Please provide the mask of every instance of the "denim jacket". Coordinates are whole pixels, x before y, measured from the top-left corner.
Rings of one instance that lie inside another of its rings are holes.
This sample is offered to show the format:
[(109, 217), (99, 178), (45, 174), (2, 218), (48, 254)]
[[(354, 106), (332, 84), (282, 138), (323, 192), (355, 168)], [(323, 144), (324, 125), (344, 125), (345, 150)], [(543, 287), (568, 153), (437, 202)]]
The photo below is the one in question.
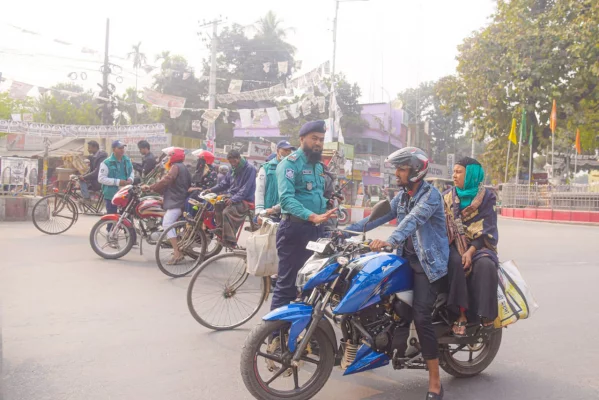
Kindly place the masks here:
[(386, 215), (370, 223), (367, 218), (351, 225), (346, 229), (360, 232), (364, 230), (365, 224), (367, 232), (397, 218), (398, 224), (396, 229), (386, 241), (392, 245), (398, 247), (398, 254), (402, 255), (405, 240), (411, 235), (417, 256), (430, 282), (434, 282), (447, 274), (447, 268), (449, 253), (449, 249), (444, 208), (441, 195), (432, 185), (423, 181), (413, 198), (409, 198), (405, 189), (401, 189), (391, 202), (391, 211)]

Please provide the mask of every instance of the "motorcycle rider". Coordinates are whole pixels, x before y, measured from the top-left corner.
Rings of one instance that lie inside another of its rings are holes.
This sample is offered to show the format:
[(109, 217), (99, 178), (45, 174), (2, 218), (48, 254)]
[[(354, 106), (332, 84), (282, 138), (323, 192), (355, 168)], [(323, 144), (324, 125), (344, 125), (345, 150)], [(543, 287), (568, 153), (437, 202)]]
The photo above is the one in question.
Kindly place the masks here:
[(391, 202), (391, 211), (386, 215), (368, 224), (368, 218), (349, 226), (347, 230), (356, 231), (371, 230), (397, 218), (398, 226), (387, 240), (373, 240), (370, 246), (373, 251), (380, 251), (387, 246), (398, 247), (398, 253), (408, 260), (414, 273), (413, 298), (412, 313), (421, 347), (421, 354), (426, 362), (429, 373), (429, 386), (426, 400), (439, 400), (443, 398), (443, 389), (440, 381), (438, 344), (431, 316), (438, 293), (445, 290), (449, 249), (443, 201), (440, 192), (423, 180), (428, 171), (429, 159), (423, 150), (413, 147), (407, 147), (390, 154), (385, 161), (395, 166), (397, 184), (401, 188)]
[(288, 141), (282, 140), (277, 145), (277, 149), (276, 156), (262, 165), (257, 175), (255, 197), (255, 211), (258, 221), (260, 221), (259, 214), (265, 209), (267, 215), (277, 214), (280, 213), (280, 209), (276, 170), (279, 163), (292, 152), (296, 150)]
[(89, 161), (89, 172), (79, 177), (79, 183), (82, 196), (86, 201), (90, 201), (90, 195), (89, 190), (95, 191), (99, 191), (101, 188), (98, 178), (100, 167), (102, 163), (108, 156), (106, 152), (100, 149), (98, 142), (92, 140), (88, 142), (88, 151), (91, 155)]
[[(167, 154), (169, 158), (165, 165), (165, 169), (169, 172), (160, 181), (150, 186), (146, 185), (142, 185), (142, 190), (155, 192), (163, 194), (163, 209), (166, 210), (162, 223), (165, 230), (175, 223), (182, 214), (183, 209), (187, 201), (187, 193), (191, 183), (191, 175), (186, 166), (182, 163), (185, 159), (185, 150), (181, 148), (172, 147), (164, 150)], [(168, 230), (167, 236), (171, 243), (173, 250), (173, 257), (166, 263), (169, 265), (175, 265), (185, 258), (178, 248), (176, 233), (174, 230)]]
[[(191, 186), (188, 190), (190, 199), (200, 200), (199, 197), (200, 191), (208, 189), (216, 185), (217, 183), (217, 173), (213, 165), (215, 158), (214, 154), (207, 150), (199, 149), (191, 153), (198, 158), (196, 168), (191, 180)], [(189, 202), (186, 202), (185, 210), (192, 215), (195, 216), (195, 211)]]

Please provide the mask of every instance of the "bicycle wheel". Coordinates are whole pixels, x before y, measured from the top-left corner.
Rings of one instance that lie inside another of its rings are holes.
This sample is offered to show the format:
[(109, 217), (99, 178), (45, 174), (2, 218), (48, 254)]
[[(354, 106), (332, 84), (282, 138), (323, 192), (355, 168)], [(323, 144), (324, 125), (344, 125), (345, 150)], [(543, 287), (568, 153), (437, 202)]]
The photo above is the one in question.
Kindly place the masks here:
[(187, 294), (188, 307), (195, 320), (205, 327), (215, 330), (225, 330), (232, 329), (241, 325), (248, 321), (258, 312), (268, 293), (268, 278), (249, 275), (246, 271), (246, 252), (236, 251), (235, 252), (218, 255), (204, 262), (192, 277)]
[[(206, 252), (207, 239), (203, 231), (199, 230), (196, 233), (195, 240), (186, 237), (189, 229), (191, 229), (191, 225), (185, 221), (179, 221), (163, 231), (158, 240), (156, 245), (155, 254), (156, 261), (160, 271), (168, 276), (176, 278), (185, 276), (194, 270), (202, 262)], [(183, 258), (175, 264), (169, 264), (172, 260), (174, 256), (173, 248), (168, 236), (174, 233), (178, 242), (178, 246), (182, 254)]]
[(206, 253), (204, 259), (205, 260), (206, 260), (215, 256), (220, 253), (223, 247), (221, 243), (219, 242), (214, 234), (210, 233), (206, 233), (207, 240), (207, 244)]
[(77, 207), (70, 198), (62, 195), (52, 194), (40, 199), (34, 206), (32, 212), (32, 220), (35, 227), (42, 232), (51, 235), (55, 235), (63, 233), (69, 229), (74, 224), (78, 217), (78, 212)]

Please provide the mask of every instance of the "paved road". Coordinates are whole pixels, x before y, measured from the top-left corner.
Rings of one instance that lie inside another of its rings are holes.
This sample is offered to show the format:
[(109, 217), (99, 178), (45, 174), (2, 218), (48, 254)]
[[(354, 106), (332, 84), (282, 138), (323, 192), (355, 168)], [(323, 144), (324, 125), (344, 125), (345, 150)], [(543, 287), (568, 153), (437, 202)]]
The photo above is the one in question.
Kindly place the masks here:
[[(29, 223), (0, 223), (0, 291), (2, 298), (3, 380), (4, 400), (109, 399), (136, 400), (249, 399), (239, 373), (239, 351), (248, 330), (240, 329), (229, 332), (211, 332), (197, 324), (188, 313), (185, 296), (189, 279), (167, 279), (154, 265), (151, 250), (143, 255), (131, 254), (119, 261), (100, 260), (89, 247), (87, 235), (95, 218), (84, 216), (70, 232), (59, 236), (44, 236)], [(533, 319), (520, 322), (505, 332), (501, 349), (494, 363), (480, 376), (467, 380), (459, 380), (443, 374), (448, 399), (599, 399), (599, 347), (596, 340), (599, 327), (599, 302), (597, 292), (599, 277), (599, 228), (593, 227), (500, 220), (501, 258), (517, 260), (541, 307)], [(393, 371), (390, 367), (345, 378), (336, 370), (317, 399), (423, 399), (426, 387), (426, 374), (420, 371)], [(390, 228), (383, 228), (376, 236), (385, 238)]]

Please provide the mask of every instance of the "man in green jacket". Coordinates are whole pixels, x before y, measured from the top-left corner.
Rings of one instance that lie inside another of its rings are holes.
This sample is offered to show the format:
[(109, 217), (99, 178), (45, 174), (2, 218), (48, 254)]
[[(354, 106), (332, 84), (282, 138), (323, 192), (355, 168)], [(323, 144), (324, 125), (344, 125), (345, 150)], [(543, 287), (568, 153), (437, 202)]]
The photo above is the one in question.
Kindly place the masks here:
[(255, 213), (257, 217), (264, 209), (268, 215), (280, 213), (279, 198), (276, 171), (277, 167), (280, 161), (296, 150), (288, 141), (282, 140), (277, 145), (276, 157), (262, 165), (258, 173), (256, 182), (255, 203)]
[(277, 231), (277, 250), (279, 258), (278, 277), (274, 291), (271, 306), (271, 310), (288, 304), (296, 298), (297, 292), (295, 284), (298, 271), (313, 253), (305, 248), (309, 241), (315, 241), (325, 233), (321, 224), (336, 216), (336, 209), (326, 211), (327, 200), (324, 196), (325, 185), (324, 166), (321, 160), (326, 128), (324, 121), (312, 121), (304, 125), (299, 132), (301, 147), (279, 163), (276, 171), (280, 204), (282, 208), (282, 220)]
[(112, 155), (105, 160), (101, 164), (98, 176), (98, 182), (102, 184), (102, 190), (106, 204), (106, 210), (107, 214), (113, 214), (118, 212), (117, 207), (112, 204), (112, 199), (119, 189), (119, 187), (132, 184), (134, 180), (134, 170), (130, 158), (125, 155), (125, 144), (119, 140), (112, 141)]

